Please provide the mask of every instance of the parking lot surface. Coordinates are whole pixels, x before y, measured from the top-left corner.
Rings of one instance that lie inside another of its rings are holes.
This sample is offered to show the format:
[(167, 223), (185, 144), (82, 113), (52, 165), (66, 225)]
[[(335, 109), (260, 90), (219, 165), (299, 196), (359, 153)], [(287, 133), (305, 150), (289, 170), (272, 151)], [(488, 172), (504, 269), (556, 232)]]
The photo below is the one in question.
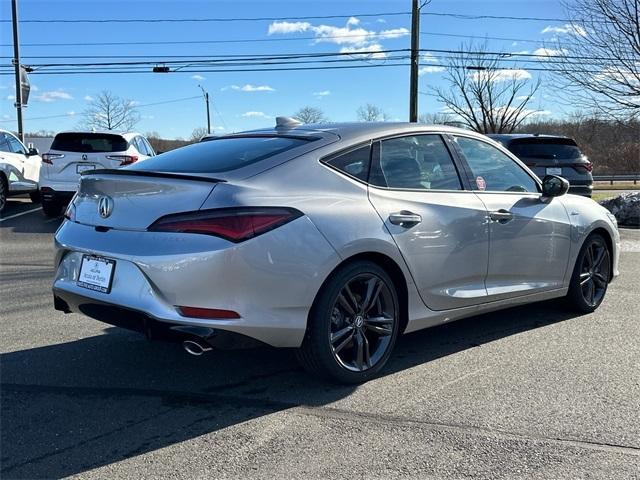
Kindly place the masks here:
[(621, 276), (612, 284), (603, 305), (594, 314), (578, 315), (565, 311), (556, 300), (475, 317), (402, 337), (390, 362), (379, 378), (357, 387), (334, 386), (309, 377), (296, 365), (292, 351), (266, 348), (242, 351), (216, 351), (199, 358), (190, 357), (177, 345), (147, 342), (142, 336), (108, 326), (76, 314), (65, 315), (53, 310), (50, 287), (52, 278), (52, 235), (61, 220), (46, 218), (33, 204), (13, 198), (0, 222), (1, 478), (49, 478), (75, 476), (82, 478), (468, 478), (613, 479), (640, 478), (640, 294), (640, 230), (622, 230)]

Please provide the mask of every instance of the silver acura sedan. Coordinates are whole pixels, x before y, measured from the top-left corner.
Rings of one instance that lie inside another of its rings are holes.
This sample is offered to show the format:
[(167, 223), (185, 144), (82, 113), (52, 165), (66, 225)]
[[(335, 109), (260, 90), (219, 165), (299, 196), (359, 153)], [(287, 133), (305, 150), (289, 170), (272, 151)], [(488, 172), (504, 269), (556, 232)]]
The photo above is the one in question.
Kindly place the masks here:
[(149, 338), (180, 341), (188, 352), (198, 355), (212, 348), (258, 341), (277, 347), (294, 347), (304, 368), (325, 377), (345, 383), (362, 382), (377, 374), (385, 365), (400, 334), (499, 309), (559, 297), (579, 312), (592, 312), (602, 303), (608, 284), (618, 272), (619, 238), (615, 218), (590, 199), (566, 194), (569, 182), (553, 175), (540, 180), (508, 150), (484, 136), (460, 129), (402, 123), (301, 125), (279, 117), (276, 127), (219, 137), (167, 153), (122, 169), (87, 171), (55, 237), (57, 270), (53, 286), (56, 310), (79, 312), (104, 322), (145, 333)]

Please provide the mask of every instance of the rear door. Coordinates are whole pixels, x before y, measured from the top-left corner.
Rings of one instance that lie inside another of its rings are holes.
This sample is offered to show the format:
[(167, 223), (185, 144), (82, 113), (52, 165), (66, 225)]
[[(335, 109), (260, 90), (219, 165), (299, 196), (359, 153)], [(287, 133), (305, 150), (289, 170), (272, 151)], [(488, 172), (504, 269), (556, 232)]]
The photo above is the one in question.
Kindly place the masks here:
[(468, 175), (471, 186), (488, 211), (490, 248), (486, 284), (487, 292), (492, 301), (562, 287), (568, 261), (570, 244), (570, 224), (568, 215), (562, 203), (556, 200), (542, 201), (538, 185), (534, 178), (513, 159), (489, 143), (471, 137), (454, 136), (454, 144), (465, 162), (464, 167)]
[(391, 138), (374, 143), (369, 181), (369, 197), (404, 257), (423, 300), (428, 307), (436, 311), (473, 305), (486, 301), (487, 294), (484, 283), (488, 260), (488, 231), (485, 206), (473, 192), (464, 190), (459, 174), (444, 139), (438, 134), (422, 134)]

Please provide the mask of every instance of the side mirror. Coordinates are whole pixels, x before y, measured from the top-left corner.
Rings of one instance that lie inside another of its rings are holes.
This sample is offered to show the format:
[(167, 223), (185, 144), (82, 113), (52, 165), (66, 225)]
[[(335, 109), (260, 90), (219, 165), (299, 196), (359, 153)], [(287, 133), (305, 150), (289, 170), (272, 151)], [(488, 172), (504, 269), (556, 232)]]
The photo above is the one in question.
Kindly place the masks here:
[(548, 197), (548, 198), (560, 196), (566, 194), (569, 189), (570, 184), (568, 180), (562, 177), (554, 175), (546, 175), (542, 181), (542, 191), (543, 197)]
[(32, 148), (34, 147), (30, 148), (29, 148), (28, 152), (28, 156), (32, 156), (39, 155), (39, 150), (36, 148)]

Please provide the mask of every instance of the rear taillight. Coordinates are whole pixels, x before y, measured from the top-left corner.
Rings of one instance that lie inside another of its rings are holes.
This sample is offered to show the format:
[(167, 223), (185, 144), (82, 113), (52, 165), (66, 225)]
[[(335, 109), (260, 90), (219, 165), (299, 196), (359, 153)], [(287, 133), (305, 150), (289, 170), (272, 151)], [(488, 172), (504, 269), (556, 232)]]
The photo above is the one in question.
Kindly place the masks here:
[(53, 165), (53, 160), (62, 158), (66, 155), (62, 154), (59, 154), (45, 153), (41, 156), (43, 162), (49, 164)]
[(573, 168), (577, 170), (582, 170), (586, 172), (591, 172), (593, 169), (593, 165), (590, 161), (585, 163), (577, 163), (572, 165)]
[(129, 165), (134, 163), (138, 160), (138, 156), (130, 155), (106, 155), (106, 158), (112, 160), (121, 161), (120, 166), (122, 166)]
[(280, 207), (244, 207), (242, 208), (229, 208), (170, 215), (160, 218), (149, 227), (148, 231), (190, 233), (218, 236), (236, 243), (258, 236), (285, 224), (303, 215), (296, 209)]

